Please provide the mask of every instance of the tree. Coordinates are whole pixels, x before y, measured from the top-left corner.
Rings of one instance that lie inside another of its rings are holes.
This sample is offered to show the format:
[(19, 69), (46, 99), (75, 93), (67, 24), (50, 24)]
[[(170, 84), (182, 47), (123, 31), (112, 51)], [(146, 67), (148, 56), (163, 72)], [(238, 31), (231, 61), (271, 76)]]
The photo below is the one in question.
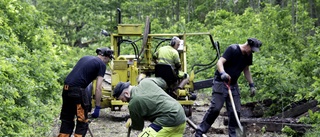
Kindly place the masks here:
[(57, 98), (61, 85), (57, 82), (62, 71), (58, 71), (63, 68), (64, 61), (60, 58), (54, 45), (54, 43), (59, 44), (59, 39), (50, 28), (47, 27), (45, 23), (47, 18), (44, 14), (38, 11), (32, 6), (26, 3), (13, 0), (4, 0), (0, 2), (0, 49), (1, 52), (0, 57), (0, 91), (1, 93), (0, 98), (1, 102), (0, 107), (0, 136), (45, 136), (46, 131), (48, 131), (53, 120), (57, 113), (58, 107), (56, 107), (61, 101)]
[(114, 4), (113, 0), (109, 2), (101, 0), (98, 1), (94, 0), (59, 0), (39, 0), (36, 6), (40, 11), (47, 13), (49, 18), (48, 25), (52, 27), (58, 34), (62, 36), (63, 40), (62, 42), (71, 46), (83, 47), (87, 47), (89, 43), (94, 43), (101, 40), (102, 36), (100, 33), (102, 29), (111, 28), (113, 29), (113, 26), (115, 26), (115, 22), (111, 22), (114, 17), (114, 13), (111, 11), (115, 11), (115, 8), (109, 3)]

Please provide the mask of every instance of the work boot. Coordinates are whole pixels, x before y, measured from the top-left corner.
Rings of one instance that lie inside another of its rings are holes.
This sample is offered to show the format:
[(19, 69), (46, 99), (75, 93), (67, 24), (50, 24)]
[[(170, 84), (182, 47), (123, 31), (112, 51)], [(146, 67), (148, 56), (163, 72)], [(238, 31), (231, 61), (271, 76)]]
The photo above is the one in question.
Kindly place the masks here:
[(202, 133), (203, 134), (199, 129), (196, 129), (195, 136), (196, 137), (202, 137)]

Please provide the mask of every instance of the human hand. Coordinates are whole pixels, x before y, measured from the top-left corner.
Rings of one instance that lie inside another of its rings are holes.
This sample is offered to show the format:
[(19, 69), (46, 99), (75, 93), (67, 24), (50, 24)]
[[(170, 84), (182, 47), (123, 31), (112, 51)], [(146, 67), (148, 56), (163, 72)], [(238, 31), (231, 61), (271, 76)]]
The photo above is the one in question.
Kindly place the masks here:
[(221, 75), (221, 79), (226, 82), (230, 82), (228, 81), (232, 79), (231, 78), (230, 75), (225, 72), (222, 72)]
[(93, 119), (94, 118), (98, 118), (99, 116), (100, 111), (101, 107), (100, 106), (96, 106), (93, 113), (92, 114)]
[(256, 96), (255, 95), (256, 89), (253, 83), (251, 83), (249, 84), (250, 88), (250, 97)]
[(256, 87), (250, 87), (250, 97), (256, 96), (255, 95), (256, 89), (254, 88)]
[(128, 128), (131, 127), (132, 120), (130, 119), (132, 118), (129, 118), (126, 123), (125, 125), (127, 129)]

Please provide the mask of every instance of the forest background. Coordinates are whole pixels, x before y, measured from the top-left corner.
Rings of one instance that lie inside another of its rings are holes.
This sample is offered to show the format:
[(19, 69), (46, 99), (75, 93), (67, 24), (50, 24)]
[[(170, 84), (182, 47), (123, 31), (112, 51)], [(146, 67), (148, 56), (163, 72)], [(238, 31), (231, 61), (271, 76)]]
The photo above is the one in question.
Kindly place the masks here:
[[(258, 92), (254, 98), (248, 98), (248, 85), (242, 76), (239, 81), (242, 92), (242, 103), (267, 99), (275, 100), (271, 110), (265, 112), (265, 116), (274, 115), (293, 102), (314, 99), (320, 101), (320, 11), (320, 0), (213, 0), (209, 1), (197, 0), (0, 0), (0, 101), (0, 136), (48, 136), (53, 122), (59, 115), (61, 104), (61, 90), (64, 79), (78, 59), (85, 55), (95, 55), (96, 47), (110, 47), (110, 38), (100, 34), (101, 30), (106, 30), (112, 33), (116, 33), (114, 27), (118, 24), (116, 7), (122, 9), (122, 22), (128, 24), (144, 24), (147, 15), (151, 19), (151, 33), (167, 33), (210, 32), (213, 36), (214, 40), (219, 41), (222, 52), (228, 45), (236, 43), (242, 44), (250, 37), (255, 37), (262, 41), (263, 45), (260, 53), (254, 53), (254, 63), (251, 70)], [(190, 38), (188, 42), (188, 69), (197, 62), (208, 63), (214, 59), (213, 50), (209, 40), (203, 40), (199, 38)], [(314, 125), (315, 129), (308, 132), (306, 136), (319, 136), (320, 113), (309, 111), (309, 117), (302, 117), (299, 121)], [(215, 67), (196, 75), (196, 81), (213, 77)], [(200, 91), (210, 93), (211, 89)]]

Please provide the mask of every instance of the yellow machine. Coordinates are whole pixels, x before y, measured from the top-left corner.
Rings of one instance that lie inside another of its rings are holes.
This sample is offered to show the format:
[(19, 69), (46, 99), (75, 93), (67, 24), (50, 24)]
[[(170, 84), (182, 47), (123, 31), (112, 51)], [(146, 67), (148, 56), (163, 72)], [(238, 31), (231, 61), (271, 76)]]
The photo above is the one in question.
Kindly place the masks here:
[[(201, 35), (208, 35), (213, 45), (214, 42), (210, 33), (191, 33), (159, 34), (154, 34), (150, 33), (150, 22), (148, 17), (147, 17), (144, 30), (141, 24), (122, 24), (120, 20), (121, 14), (118, 8), (119, 16), (119, 23), (117, 27), (117, 34), (110, 34), (111, 40), (111, 49), (114, 50), (114, 55), (115, 59), (110, 64), (111, 69), (106, 72), (102, 88), (102, 94), (101, 107), (106, 108), (110, 107), (112, 111), (119, 110), (124, 105), (128, 104), (112, 97), (113, 90), (118, 82), (125, 82), (130, 81), (131, 85), (138, 85), (138, 78), (139, 74), (143, 74), (147, 77), (161, 77), (165, 79), (169, 87), (171, 86), (170, 80), (180, 80), (175, 78), (175, 74), (171, 67), (169, 67), (158, 65), (153, 61), (153, 54), (162, 44), (166, 46), (173, 36), (179, 37), (183, 42), (178, 49), (180, 57), (182, 71), (187, 73), (187, 59), (186, 59), (188, 47), (187, 42), (187, 37)], [(185, 87), (174, 92), (174, 97), (185, 109), (186, 116), (191, 116), (192, 112), (192, 106), (197, 96), (192, 92), (197, 89), (204, 88), (211, 86), (211, 79), (197, 84), (193, 83), (194, 78), (194, 74), (192, 70), (189, 76), (189, 83), (184, 86)], [(142, 45), (141, 48), (136, 45), (139, 41)], [(168, 89), (168, 94), (172, 93), (172, 89)], [(94, 96), (96, 90), (92, 90), (92, 95)], [(205, 83), (209, 83), (209, 85), (204, 85)], [(130, 40), (133, 38), (138, 40)], [(218, 47), (215, 47), (218, 52)], [(93, 104), (95, 104), (93, 99)]]

